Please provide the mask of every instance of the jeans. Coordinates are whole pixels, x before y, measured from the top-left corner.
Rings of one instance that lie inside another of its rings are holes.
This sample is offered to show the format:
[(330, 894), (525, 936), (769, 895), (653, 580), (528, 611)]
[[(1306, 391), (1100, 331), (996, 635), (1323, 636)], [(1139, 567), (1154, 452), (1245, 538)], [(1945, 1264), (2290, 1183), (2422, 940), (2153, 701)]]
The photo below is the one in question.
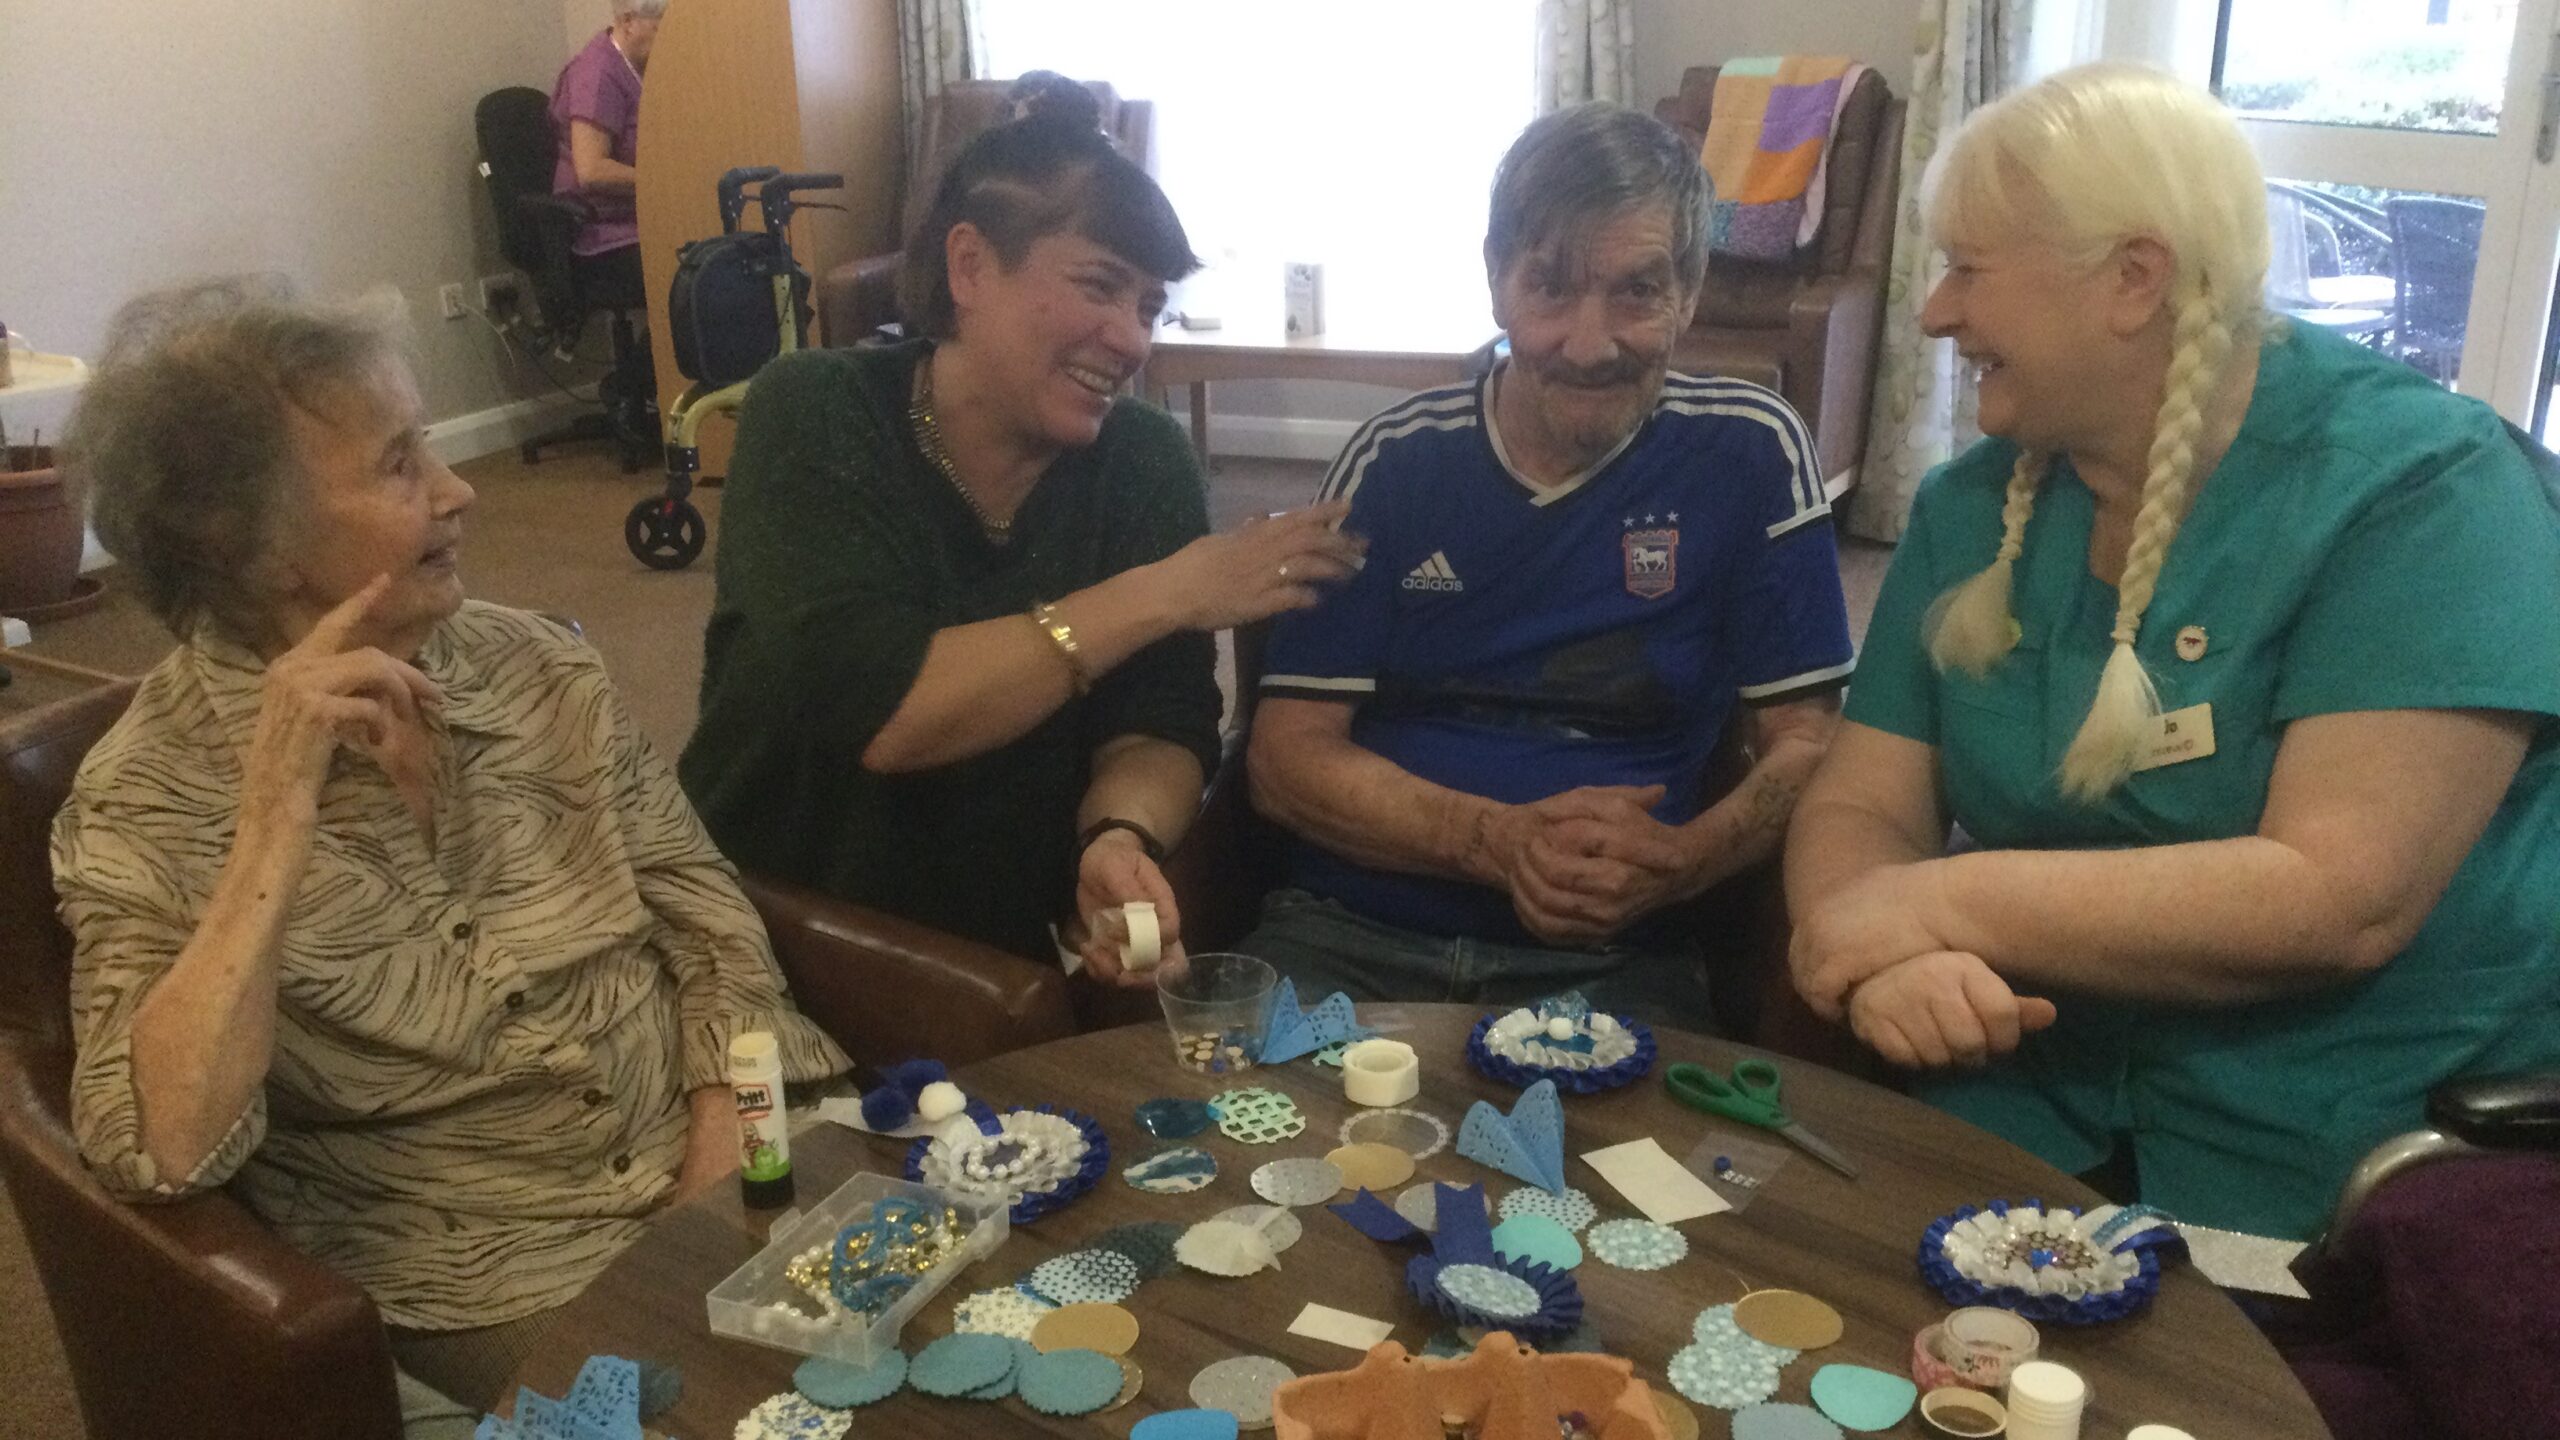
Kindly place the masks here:
[(1656, 1024), (1707, 1032), (1712, 1019), (1702, 951), (1693, 943), (1646, 948), (1608, 945), (1589, 950), (1564, 950), (1417, 933), (1377, 921), (1303, 890), (1284, 888), (1267, 896), (1260, 924), (1233, 948), (1265, 960), (1294, 981), (1303, 1004), (1340, 989), (1356, 1001), (1446, 1002), (1506, 1009), (1566, 990), (1578, 990), (1596, 1007)]

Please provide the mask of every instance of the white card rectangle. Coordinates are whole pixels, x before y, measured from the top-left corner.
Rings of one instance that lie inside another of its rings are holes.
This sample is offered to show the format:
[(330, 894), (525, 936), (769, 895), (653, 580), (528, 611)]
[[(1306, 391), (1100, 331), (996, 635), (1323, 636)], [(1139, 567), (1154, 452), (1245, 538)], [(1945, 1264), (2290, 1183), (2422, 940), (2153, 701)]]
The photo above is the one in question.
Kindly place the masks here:
[(1390, 1338), (1394, 1328), (1391, 1323), (1316, 1304), (1308, 1303), (1288, 1328), (1289, 1333), (1321, 1340), (1364, 1353), (1374, 1346)]
[(1581, 1158), (1652, 1222), (1668, 1225), (1729, 1210), (1730, 1204), (1661, 1148), (1655, 1139), (1648, 1137), (1584, 1154)]

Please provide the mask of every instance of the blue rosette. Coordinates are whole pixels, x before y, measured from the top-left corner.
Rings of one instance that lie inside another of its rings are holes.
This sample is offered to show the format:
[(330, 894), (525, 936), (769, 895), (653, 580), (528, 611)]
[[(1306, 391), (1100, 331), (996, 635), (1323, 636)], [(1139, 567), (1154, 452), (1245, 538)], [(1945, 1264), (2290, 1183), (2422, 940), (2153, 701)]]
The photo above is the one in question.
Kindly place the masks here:
[(1445, 1262), (1440, 1255), (1425, 1252), (1411, 1257), (1406, 1270), (1408, 1289), (1420, 1303), (1458, 1326), (1507, 1331), (1524, 1340), (1540, 1340), (1569, 1333), (1580, 1324), (1584, 1309), (1584, 1300), (1571, 1274), (1546, 1265), (1519, 1260), (1492, 1258), (1466, 1262), (1491, 1265), (1529, 1283), (1538, 1293), (1539, 1309), (1528, 1317), (1493, 1316), (1458, 1301), (1441, 1290), (1437, 1280)]
[(1646, 1075), (1655, 1063), (1657, 1048), (1652, 1031), (1641, 1022), (1624, 1015), (1612, 1016), (1637, 1042), (1634, 1053), (1614, 1065), (1602, 1068), (1578, 1070), (1556, 1067), (1538, 1067), (1510, 1060), (1490, 1050), (1486, 1036), (1501, 1014), (1488, 1012), (1471, 1030), (1465, 1049), (1469, 1060), (1480, 1072), (1504, 1084), (1523, 1089), (1541, 1080), (1551, 1080), (1562, 1090), (1586, 1096), (1622, 1087)]
[[(1027, 1224), (1068, 1205), (1092, 1189), (1110, 1167), (1110, 1150), (1106, 1134), (1094, 1119), (1075, 1109), (1044, 1104), (1033, 1107), (1019, 1107), (1006, 1113), (1035, 1113), (1055, 1116), (1073, 1125), (1087, 1146), (1076, 1170), (1041, 1191), (1026, 1191), (1008, 1209), (1011, 1224)], [(922, 1183), (924, 1163), (935, 1137), (918, 1138), (906, 1156), (904, 1172), (907, 1179)], [(981, 1130), (992, 1135), (986, 1121), (997, 1118), (991, 1113), (980, 1121)]]
[[(1932, 1222), (1923, 1233), (1916, 1256), (1920, 1276), (1952, 1306), (1987, 1305), (2007, 1309), (2038, 1322), (2077, 1326), (2101, 1324), (2125, 1318), (2145, 1308), (2158, 1294), (2164, 1251), (2173, 1259), (2184, 1255), (2184, 1242), (2174, 1229), (2164, 1226), (2137, 1231), (2111, 1249), (2134, 1257), (2139, 1268), (2118, 1288), (2073, 1299), (2051, 1294), (2034, 1294), (2011, 1285), (1990, 1285), (1963, 1274), (1946, 1255), (1946, 1241), (1952, 1228), (1985, 1212), (2006, 1218), (2014, 1202), (1994, 1199), (1983, 1206), (1965, 1206)], [(2084, 1213), (2080, 1207), (2053, 1207), (2032, 1196), (2023, 1204), (2046, 1213), (2077, 1217)]]

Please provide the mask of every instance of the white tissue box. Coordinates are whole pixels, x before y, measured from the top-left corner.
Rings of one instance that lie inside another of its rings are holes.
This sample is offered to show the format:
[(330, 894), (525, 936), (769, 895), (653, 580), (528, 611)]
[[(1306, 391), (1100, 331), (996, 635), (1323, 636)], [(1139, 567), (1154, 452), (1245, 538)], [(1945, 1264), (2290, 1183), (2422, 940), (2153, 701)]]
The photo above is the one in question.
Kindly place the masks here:
[(1284, 265), (1284, 333), (1291, 338), (1323, 334), (1324, 328), (1323, 265), (1314, 263), (1291, 262)]

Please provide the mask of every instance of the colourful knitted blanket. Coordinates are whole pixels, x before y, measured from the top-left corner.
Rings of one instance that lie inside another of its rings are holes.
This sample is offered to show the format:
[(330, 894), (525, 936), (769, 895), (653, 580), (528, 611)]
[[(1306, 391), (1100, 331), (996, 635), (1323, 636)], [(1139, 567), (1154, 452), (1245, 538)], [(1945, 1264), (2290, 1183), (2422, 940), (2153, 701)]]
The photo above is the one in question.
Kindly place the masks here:
[(1715, 251), (1754, 259), (1784, 259), (1812, 239), (1821, 219), (1827, 153), (1839, 110), (1864, 67), (1837, 55), (1742, 58), (1725, 62), (1718, 73), (1701, 160), (1716, 190), (1711, 217), (1711, 243)]

